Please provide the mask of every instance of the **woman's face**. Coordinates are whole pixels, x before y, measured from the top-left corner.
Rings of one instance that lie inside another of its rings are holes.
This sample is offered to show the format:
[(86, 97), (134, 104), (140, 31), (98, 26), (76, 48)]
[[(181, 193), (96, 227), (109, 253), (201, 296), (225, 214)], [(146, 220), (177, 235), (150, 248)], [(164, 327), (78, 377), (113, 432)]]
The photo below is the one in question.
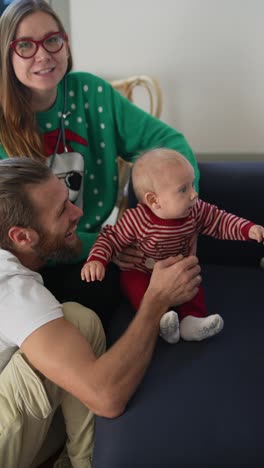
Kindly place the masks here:
[[(46, 110), (50, 107), (56, 99), (57, 85), (66, 73), (68, 62), (68, 46), (66, 41), (61, 50), (56, 53), (49, 53), (40, 45), (36, 53), (32, 58), (26, 59), (22, 58), (12, 51), (12, 62), (15, 74), (18, 79), (22, 84), (31, 89), (33, 99), (32, 106), (35, 107), (34, 110), (45, 110), (42, 105), (46, 102)], [(54, 18), (47, 13), (39, 11), (25, 17), (18, 26), (15, 39), (29, 38), (35, 40), (40, 40), (48, 34), (58, 31), (58, 26)]]

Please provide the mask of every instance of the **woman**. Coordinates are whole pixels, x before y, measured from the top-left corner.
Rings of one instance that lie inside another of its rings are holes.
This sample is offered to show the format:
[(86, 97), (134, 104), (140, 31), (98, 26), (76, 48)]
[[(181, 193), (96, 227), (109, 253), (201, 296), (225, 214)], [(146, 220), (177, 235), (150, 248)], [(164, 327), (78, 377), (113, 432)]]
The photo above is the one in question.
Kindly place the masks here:
[[(84, 214), (78, 226), (78, 232), (84, 247), (78, 263), (49, 265), (42, 272), (45, 284), (60, 301), (75, 300), (95, 310), (105, 324), (118, 300), (118, 271), (115, 265), (108, 269), (104, 282), (87, 283), (81, 281), (80, 272), (83, 262), (101, 227), (113, 209), (117, 195), (118, 179), (117, 155), (121, 155), (126, 161), (133, 161), (139, 152), (155, 147), (168, 147), (180, 151), (193, 165), (198, 183), (198, 170), (195, 158), (183, 135), (135, 106), (113, 89), (109, 83), (89, 73), (71, 71), (72, 60), (68, 37), (58, 16), (44, 0), (18, 0), (5, 10), (0, 21), (0, 159), (11, 157), (15, 155), (40, 159), (47, 162), (58, 177), (63, 178), (69, 189), (70, 199), (83, 209)], [(140, 253), (130, 248), (118, 261), (131, 263), (140, 262)]]

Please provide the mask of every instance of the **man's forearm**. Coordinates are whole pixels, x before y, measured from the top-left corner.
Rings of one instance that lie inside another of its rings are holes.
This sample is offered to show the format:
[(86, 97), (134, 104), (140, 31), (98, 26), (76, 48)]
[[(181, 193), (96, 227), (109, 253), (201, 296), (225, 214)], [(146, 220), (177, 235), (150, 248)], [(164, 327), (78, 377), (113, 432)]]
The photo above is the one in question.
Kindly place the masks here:
[[(145, 373), (151, 359), (159, 331), (159, 319), (168, 308), (160, 302), (158, 298), (149, 294), (143, 300), (140, 308), (136, 316), (122, 337), (103, 355), (93, 364), (93, 379), (96, 395), (100, 394), (100, 410), (93, 408), (93, 412), (100, 413), (109, 417), (115, 417), (123, 412), (127, 403), (142, 379)], [(105, 408), (103, 408), (102, 401), (105, 401)]]
[(181, 304), (191, 299), (196, 294), (201, 280), (199, 275), (200, 269), (196, 257), (188, 257), (184, 258), (180, 257), (170, 257), (155, 264), (149, 286), (142, 301), (139, 311), (126, 332), (110, 350), (90, 365), (90, 373), (95, 376), (92, 394), (98, 397), (93, 399), (94, 405), (92, 410), (98, 414), (102, 414), (111, 417), (117, 416), (123, 412), (128, 401), (141, 381), (151, 359), (159, 330), (159, 323), (162, 316), (172, 304)]

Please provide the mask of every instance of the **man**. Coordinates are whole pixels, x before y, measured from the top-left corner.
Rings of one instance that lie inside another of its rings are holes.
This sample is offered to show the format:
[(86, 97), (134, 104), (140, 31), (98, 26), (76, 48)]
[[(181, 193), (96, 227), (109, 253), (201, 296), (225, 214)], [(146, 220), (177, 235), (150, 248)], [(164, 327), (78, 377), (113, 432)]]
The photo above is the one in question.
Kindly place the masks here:
[(106, 352), (104, 334), (100, 321), (92, 311), (74, 303), (60, 304), (44, 286), (41, 276), (36, 272), (49, 259), (69, 259), (79, 253), (82, 244), (74, 231), (83, 212), (69, 201), (67, 188), (47, 167), (28, 158), (14, 158), (0, 161), (0, 373), (0, 450), (1, 464), (7, 468), (36, 466), (35, 458), (43, 444), (57, 407), (61, 405), (68, 437), (66, 447), (73, 468), (91, 467), (94, 417), (92, 413), (111, 418), (118, 416), (125, 410), (126, 404), (141, 381), (150, 361), (159, 331), (159, 320), (170, 306), (183, 303), (194, 296), (200, 283), (200, 268), (196, 257), (182, 258), (170, 258), (155, 265), (149, 287), (134, 319), (122, 337)]

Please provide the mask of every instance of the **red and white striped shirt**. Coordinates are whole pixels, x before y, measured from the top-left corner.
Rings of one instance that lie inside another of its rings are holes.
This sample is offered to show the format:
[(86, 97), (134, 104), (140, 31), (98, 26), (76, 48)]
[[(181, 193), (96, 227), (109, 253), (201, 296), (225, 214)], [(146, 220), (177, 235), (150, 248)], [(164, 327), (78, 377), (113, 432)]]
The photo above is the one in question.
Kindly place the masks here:
[(95, 260), (100, 262), (105, 265), (109, 262), (114, 254), (116, 254), (133, 243), (135, 243), (140, 250), (144, 252), (144, 259), (142, 263), (134, 266), (135, 269), (148, 272), (152, 270), (155, 261), (180, 254), (185, 256), (189, 255), (192, 241), (197, 233), (205, 234), (219, 239), (240, 240), (249, 240), (248, 233), (250, 228), (254, 223), (239, 217), (220, 209), (216, 206), (198, 199), (190, 214), (188, 217), (177, 219), (162, 219), (153, 214), (147, 206), (139, 203), (136, 208), (128, 209), (125, 211), (122, 217), (114, 226), (108, 225), (103, 228), (92, 248), (87, 261)]

